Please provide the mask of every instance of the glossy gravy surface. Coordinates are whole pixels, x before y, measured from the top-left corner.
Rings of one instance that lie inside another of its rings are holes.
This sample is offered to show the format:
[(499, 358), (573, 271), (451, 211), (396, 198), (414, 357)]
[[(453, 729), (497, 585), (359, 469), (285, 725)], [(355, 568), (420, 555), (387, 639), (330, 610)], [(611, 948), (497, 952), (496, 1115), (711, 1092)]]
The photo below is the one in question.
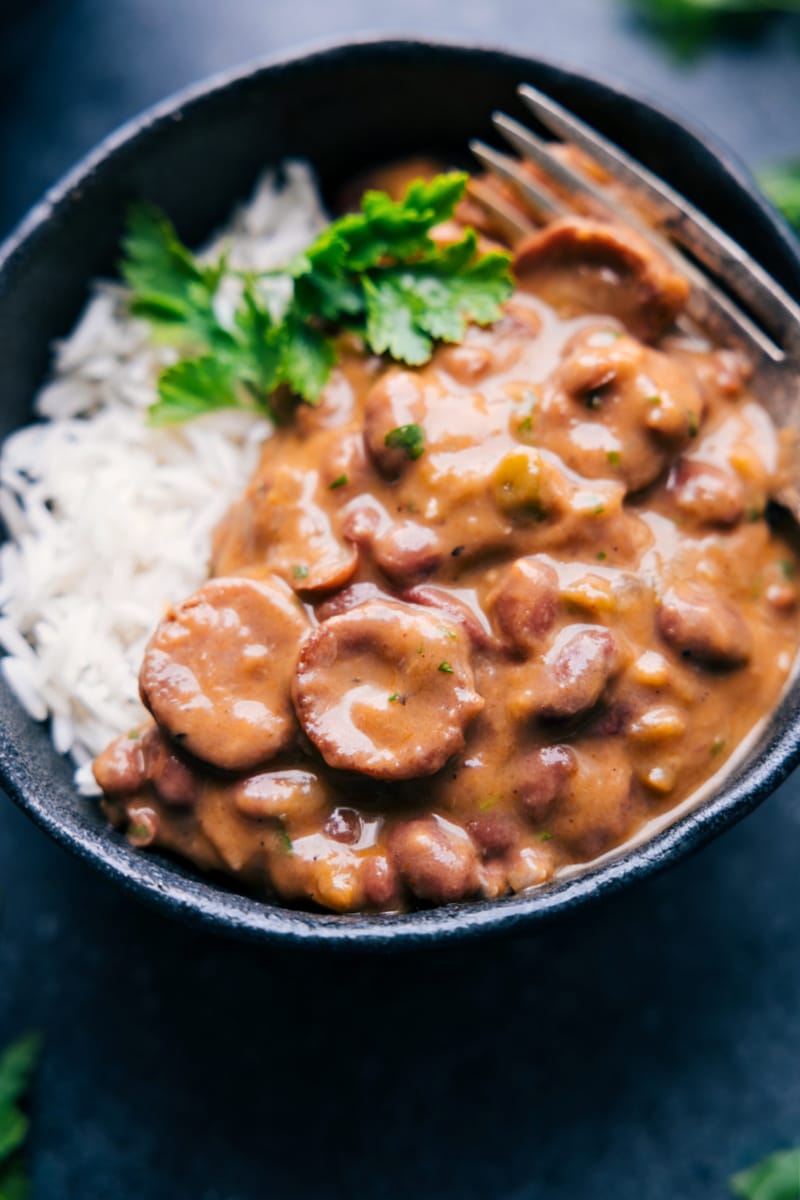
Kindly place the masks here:
[(156, 723), (114, 742), (95, 763), (107, 813), (135, 844), (161, 847), (234, 877), (246, 888), (337, 911), (387, 911), (478, 896), (496, 897), (546, 883), (562, 867), (592, 861), (686, 798), (719, 768), (754, 724), (776, 704), (793, 662), (798, 636), (795, 552), (765, 518), (780, 470), (780, 444), (769, 418), (747, 389), (747, 366), (739, 356), (676, 332), (672, 320), (681, 292), (673, 278), (657, 296), (656, 327), (640, 320), (648, 295), (631, 307), (631, 289), (643, 283), (600, 253), (588, 235), (588, 253), (517, 248), (518, 291), (495, 326), (471, 329), (461, 346), (440, 346), (424, 369), (404, 369), (368, 355), (354, 338), (341, 337), (339, 363), (317, 409), (302, 404), (264, 446), (259, 468), (216, 533), (211, 583), (169, 613), (153, 636), (142, 667), (141, 691)]

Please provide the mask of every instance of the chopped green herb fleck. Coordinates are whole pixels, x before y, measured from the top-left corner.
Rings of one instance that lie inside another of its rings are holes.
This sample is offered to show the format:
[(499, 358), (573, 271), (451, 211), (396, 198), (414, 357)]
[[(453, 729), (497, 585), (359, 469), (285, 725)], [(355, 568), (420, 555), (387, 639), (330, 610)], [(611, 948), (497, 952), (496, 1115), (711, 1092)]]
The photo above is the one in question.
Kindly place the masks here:
[(400, 700), (399, 693), (395, 692), (388, 697), (388, 703), (395, 703)]
[(763, 510), (755, 506), (751, 506), (747, 510), (746, 514), (748, 521), (753, 522), (760, 520), (763, 515)]
[(518, 423), (517, 429), (519, 433), (528, 433), (532, 431), (533, 423), (532, 416), (529, 414)]
[(647, 398), (646, 403), (651, 406), (655, 407), (660, 406), (662, 402), (662, 397), (658, 394), (653, 394)]
[(293, 577), (299, 580), (306, 579), (309, 574), (309, 569), (306, 565), (296, 564), (291, 567)]
[(396, 428), (387, 433), (384, 440), (387, 447), (400, 449), (404, 450), (408, 457), (413, 460), (418, 459), (424, 451), (425, 443), (425, 434), (421, 426), (417, 424), (407, 424)]
[(479, 807), (481, 811), (487, 811), (493, 808), (497, 803), (497, 796), (489, 796), (480, 802)]
[(687, 418), (688, 422), (688, 430), (690, 437), (696, 437), (699, 432), (699, 419), (696, 413), (692, 411), (690, 411)]
[(439, 627), (439, 632), (449, 640), (456, 640), (457, 634), (452, 630), (448, 629), (445, 627)]
[(445, 660), (439, 664), (438, 669), (441, 672), (450, 674), (454, 673), (454, 669), (450, 663)]
[(144, 823), (133, 823), (128, 826), (128, 834), (134, 838), (142, 840), (141, 839), (149, 838), (151, 834), (151, 830)]
[(594, 515), (603, 515), (606, 511), (606, 506), (600, 501), (593, 509), (592, 511)]
[(711, 745), (711, 754), (715, 756), (721, 752), (725, 745), (725, 739), (717, 735), (714, 739)]
[(136, 728), (129, 731), (127, 735), (129, 740), (137, 740), (140, 736), (140, 729)]
[(343, 473), (331, 482), (328, 486), (331, 491), (346, 485), (349, 482), (347, 474)]
[(789, 579), (793, 577), (795, 573), (795, 564), (789, 560), (781, 560), (779, 566), (784, 578)]
[(607, 558), (607, 554), (603, 551), (599, 551), (596, 556), (599, 561), (605, 561)]
[(548, 842), (546, 841), (552, 840), (553, 836), (552, 832), (543, 831), (539, 836), (539, 840), (543, 842)]
[(284, 828), (280, 828), (276, 833), (277, 840), (282, 850), (291, 855), (294, 851), (292, 839)]
[(619, 451), (615, 450), (608, 451), (606, 456), (609, 463), (612, 467), (619, 467), (621, 460), (621, 456)]
[(589, 392), (588, 393), (584, 402), (586, 407), (593, 410), (600, 410), (602, 403), (602, 393), (598, 390), (594, 390)]

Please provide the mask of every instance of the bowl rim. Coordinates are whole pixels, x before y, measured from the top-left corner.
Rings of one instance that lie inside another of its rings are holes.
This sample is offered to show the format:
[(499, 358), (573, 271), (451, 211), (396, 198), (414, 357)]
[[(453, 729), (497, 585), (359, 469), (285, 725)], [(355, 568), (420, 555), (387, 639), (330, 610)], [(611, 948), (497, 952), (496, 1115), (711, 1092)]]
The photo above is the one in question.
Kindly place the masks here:
[[(800, 723), (784, 719), (748, 775), (723, 781), (721, 791), (670, 822), (646, 841), (620, 848), (610, 857), (546, 888), (493, 901), (472, 901), (393, 915), (309, 913), (240, 895), (158, 856), (144, 857), (109, 829), (101, 842), (92, 842), (72, 819), (51, 811), (14, 746), (0, 745), (0, 782), (12, 800), (59, 843), (140, 898), (185, 919), (254, 940), (356, 949), (409, 947), (531, 928), (573, 911), (663, 869), (697, 849), (757, 807), (784, 780), (800, 760)], [(259, 57), (181, 88), (118, 126), (77, 162), (31, 207), (0, 245), (0, 279), (19, 257), (35, 245), (38, 232), (100, 166), (153, 129), (215, 94), (277, 69), (349, 54), (401, 52), (496, 58), (546, 69), (570, 79), (580, 79), (625, 103), (657, 114), (661, 121), (709, 152), (778, 237), (794, 267), (800, 272), (800, 248), (787, 224), (760, 192), (749, 170), (712, 132), (624, 84), (596, 73), (476, 41), (359, 33), (351, 37), (323, 39), (279, 54)], [(797, 676), (775, 711), (780, 712), (792, 692), (800, 689)]]

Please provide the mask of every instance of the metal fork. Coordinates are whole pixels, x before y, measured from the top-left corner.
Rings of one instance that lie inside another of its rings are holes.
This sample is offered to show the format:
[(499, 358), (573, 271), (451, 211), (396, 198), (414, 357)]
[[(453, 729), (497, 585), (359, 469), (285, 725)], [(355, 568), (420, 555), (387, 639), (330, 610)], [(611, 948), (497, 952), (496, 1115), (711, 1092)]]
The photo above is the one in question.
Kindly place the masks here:
[[(753, 389), (780, 429), (792, 432), (790, 479), (773, 497), (800, 522), (800, 307), (741, 246), (670, 186), (596, 130), (534, 87), (523, 83), (517, 91), (544, 128), (582, 150), (635, 197), (646, 200), (655, 223), (573, 165), (568, 165), (552, 153), (553, 144), (500, 111), (492, 116), (495, 127), (521, 158), (512, 157), (476, 140), (469, 146), (483, 166), (506, 182), (525, 200), (535, 222), (543, 223), (574, 211), (560, 196), (519, 169), (522, 158), (534, 163), (547, 177), (584, 203), (588, 200), (631, 227), (683, 273), (691, 286), (686, 315), (717, 340), (742, 347), (753, 361)], [(505, 228), (518, 237), (535, 227), (493, 191), (477, 182), (472, 191), (473, 198)], [(720, 283), (696, 266), (699, 261)]]

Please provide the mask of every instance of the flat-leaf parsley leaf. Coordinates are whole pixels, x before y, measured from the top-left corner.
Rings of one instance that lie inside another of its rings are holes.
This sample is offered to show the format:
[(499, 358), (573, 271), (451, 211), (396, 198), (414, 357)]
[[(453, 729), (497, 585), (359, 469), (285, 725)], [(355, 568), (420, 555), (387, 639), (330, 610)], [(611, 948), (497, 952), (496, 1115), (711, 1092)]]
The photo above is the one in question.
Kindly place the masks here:
[[(150, 321), (163, 339), (174, 342), (185, 356), (162, 372), (158, 384), (159, 399), (149, 414), (156, 424), (174, 423), (223, 407), (258, 407), (271, 414), (270, 397), (281, 384), (306, 401), (316, 403), (336, 360), (335, 335), (341, 329), (357, 333), (371, 350), (414, 366), (429, 360), (436, 341), (460, 341), (470, 320), (485, 325), (497, 319), (512, 290), (509, 254), (497, 250), (481, 256), (475, 232), (467, 229), (457, 242), (440, 247), (430, 235), (434, 227), (450, 218), (465, 191), (467, 174), (451, 173), (413, 182), (401, 201), (377, 191), (365, 192), (360, 209), (333, 222), (281, 272), (239, 273), (230, 269), (224, 255), (211, 265), (203, 264), (182, 244), (172, 223), (160, 211), (144, 204), (131, 209), (123, 245), (122, 275), (132, 289), (131, 312)], [(282, 312), (275, 317), (264, 294), (264, 283), (281, 274), (290, 293)], [(223, 284), (239, 292), (233, 317), (226, 322), (219, 314), (218, 294)]]

